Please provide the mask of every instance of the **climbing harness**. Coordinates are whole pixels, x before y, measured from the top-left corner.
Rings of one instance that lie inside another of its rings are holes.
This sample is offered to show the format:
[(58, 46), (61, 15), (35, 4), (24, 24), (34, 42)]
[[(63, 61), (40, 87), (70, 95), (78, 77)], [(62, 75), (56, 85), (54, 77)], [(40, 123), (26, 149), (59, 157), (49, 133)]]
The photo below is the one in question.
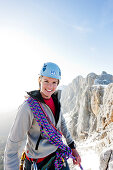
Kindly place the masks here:
[(24, 152), (23, 152), (21, 157), (21, 161), (20, 165), (19, 170), (23, 170), (23, 167), (24, 161), (26, 157), (26, 153)]
[[(55, 145), (58, 146), (58, 150), (56, 152), (56, 157), (54, 161), (55, 169), (56, 170), (60, 170), (63, 166), (63, 160), (65, 161), (69, 158), (71, 158), (76, 160), (76, 159), (72, 154), (72, 152), (71, 148), (64, 144), (61, 138), (62, 135), (60, 131), (58, 131), (56, 127), (53, 125), (48, 116), (42, 105), (39, 101), (36, 100), (31, 97), (30, 97), (26, 100), (30, 107), (33, 112), (35, 118), (42, 132), (42, 133), (44, 136), (50, 143)], [(79, 167), (83, 170), (82, 166), (80, 164)], [(44, 129), (48, 135), (48, 136), (45, 134)]]
[(50, 167), (52, 163), (55, 158), (55, 156), (53, 156), (41, 169), (42, 170), (46, 170), (50, 168), (48, 167)]
[(31, 170), (38, 170), (37, 165), (35, 161), (33, 161), (31, 166)]

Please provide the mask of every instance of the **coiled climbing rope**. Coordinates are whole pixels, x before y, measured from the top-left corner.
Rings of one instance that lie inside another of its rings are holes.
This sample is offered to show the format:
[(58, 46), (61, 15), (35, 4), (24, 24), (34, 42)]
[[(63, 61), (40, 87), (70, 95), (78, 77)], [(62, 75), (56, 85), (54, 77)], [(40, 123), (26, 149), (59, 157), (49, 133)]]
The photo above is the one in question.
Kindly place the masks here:
[[(36, 120), (37, 121), (42, 133), (47, 140), (52, 144), (56, 146), (58, 146), (58, 150), (56, 152), (56, 157), (54, 162), (55, 166), (55, 170), (60, 170), (62, 168), (63, 164), (63, 160), (65, 161), (69, 158), (75, 159), (76, 161), (76, 158), (72, 155), (72, 151), (71, 148), (64, 144), (61, 138), (62, 136), (61, 132), (57, 130), (55, 126), (53, 125), (44, 109), (42, 105), (39, 101), (36, 100), (31, 97), (30, 96), (27, 100), (28, 103), (33, 113)], [(82, 166), (80, 165), (81, 170), (83, 170)], [(46, 131), (47, 134), (45, 134)], [(44, 131), (45, 129), (45, 132)]]

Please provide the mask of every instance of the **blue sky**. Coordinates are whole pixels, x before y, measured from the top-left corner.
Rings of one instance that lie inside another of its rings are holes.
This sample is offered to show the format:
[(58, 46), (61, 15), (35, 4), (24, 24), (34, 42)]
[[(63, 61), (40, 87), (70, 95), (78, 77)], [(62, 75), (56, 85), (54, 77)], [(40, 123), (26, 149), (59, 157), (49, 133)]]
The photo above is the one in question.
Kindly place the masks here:
[[(23, 95), (26, 90), (33, 90), (37, 88), (37, 84), (38, 75), (40, 68), (44, 62), (50, 61), (55, 62), (61, 67), (62, 73), (62, 79), (61, 84), (67, 84), (71, 82), (76, 76), (81, 75), (84, 77), (91, 72), (95, 72), (97, 74), (101, 74), (102, 71), (106, 71), (111, 74), (113, 74), (113, 1), (111, 0), (39, 0), (14, 0), (5, 0), (0, 2), (0, 48), (1, 46), (0, 55), (1, 60), (0, 64), (1, 88), (1, 96), (5, 101), (4, 90), (7, 95), (11, 97), (11, 102), (9, 103), (9, 107), (13, 108), (12, 103), (17, 106), (23, 99)], [(4, 108), (4, 102), (2, 101)]]

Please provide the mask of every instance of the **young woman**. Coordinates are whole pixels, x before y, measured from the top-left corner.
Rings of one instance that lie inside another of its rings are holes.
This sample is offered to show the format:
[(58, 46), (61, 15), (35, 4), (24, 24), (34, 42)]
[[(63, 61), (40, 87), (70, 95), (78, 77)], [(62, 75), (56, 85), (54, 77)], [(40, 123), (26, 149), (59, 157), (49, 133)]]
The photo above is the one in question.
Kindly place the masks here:
[[(25, 155), (24, 170), (32, 170), (30, 169), (38, 170), (38, 169), (42, 170), (44, 169), (49, 170), (60, 169), (65, 170), (69, 170), (69, 167), (67, 161), (69, 157), (73, 158), (73, 163), (80, 165), (81, 159), (78, 153), (74, 142), (68, 130), (67, 129), (65, 121), (60, 109), (60, 103), (58, 97), (59, 94), (56, 90), (57, 87), (61, 78), (61, 72), (59, 66), (54, 63), (49, 62), (44, 64), (40, 72), (39, 81), (39, 90), (28, 92), (28, 97), (26, 101), (19, 107), (18, 111), (17, 116), (10, 132), (7, 142), (4, 155), (4, 170), (19, 170), (19, 165), (20, 161), (18, 156), (18, 152), (22, 141), (27, 133), (27, 140), (25, 150)], [(67, 145), (64, 144), (62, 140), (62, 135), (66, 138)]]

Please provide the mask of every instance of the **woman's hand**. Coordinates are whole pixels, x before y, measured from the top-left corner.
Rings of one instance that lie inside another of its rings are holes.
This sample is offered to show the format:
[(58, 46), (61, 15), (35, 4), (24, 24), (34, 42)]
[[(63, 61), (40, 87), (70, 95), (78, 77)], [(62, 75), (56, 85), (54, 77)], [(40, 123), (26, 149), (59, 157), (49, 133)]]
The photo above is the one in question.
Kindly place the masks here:
[(80, 165), (81, 164), (81, 160), (80, 156), (77, 151), (76, 149), (72, 149), (72, 155), (77, 159), (74, 160), (73, 158), (73, 164), (76, 165)]

